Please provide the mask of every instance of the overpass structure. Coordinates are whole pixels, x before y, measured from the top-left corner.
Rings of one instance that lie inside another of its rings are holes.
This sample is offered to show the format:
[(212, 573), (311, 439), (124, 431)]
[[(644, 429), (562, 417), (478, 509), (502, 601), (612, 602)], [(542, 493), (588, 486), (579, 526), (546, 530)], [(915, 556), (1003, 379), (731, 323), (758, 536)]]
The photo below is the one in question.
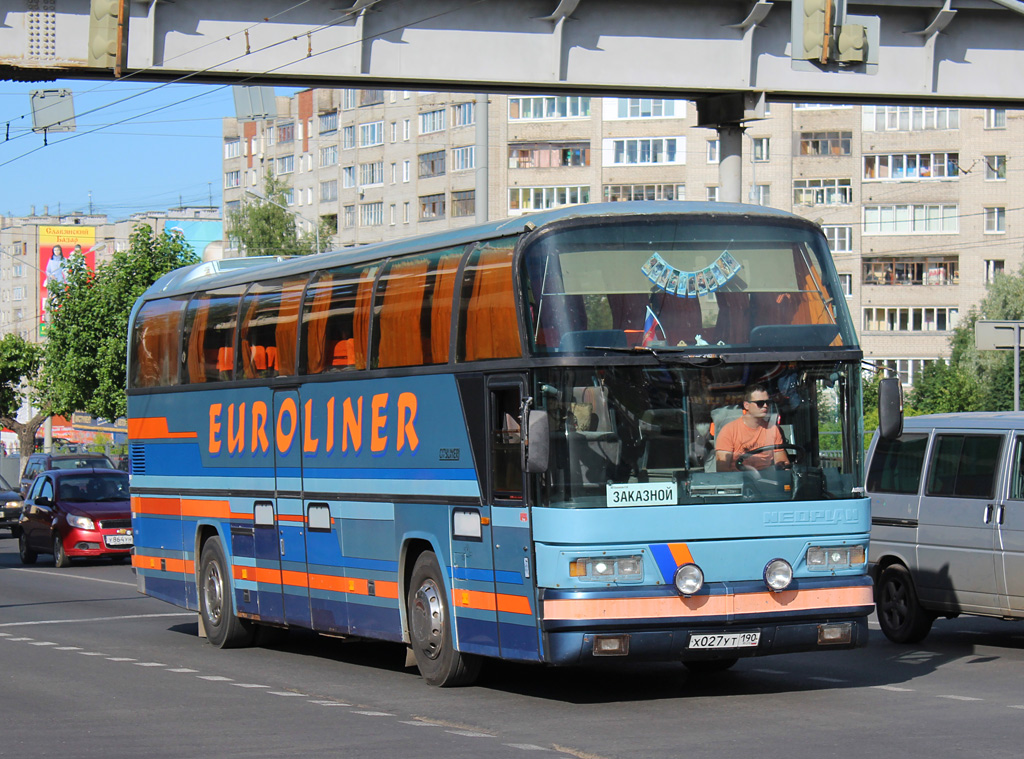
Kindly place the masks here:
[(763, 100), (828, 102), (943, 102), (954, 106), (1024, 106), (1024, 0), (583, 0), (148, 0), (12, 0), (0, 12), (0, 78), (42, 82), (70, 78), (305, 86), (493, 92), (611, 94), (697, 100), (700, 124), (720, 129), (722, 200), (739, 200), (743, 123), (763, 115)]

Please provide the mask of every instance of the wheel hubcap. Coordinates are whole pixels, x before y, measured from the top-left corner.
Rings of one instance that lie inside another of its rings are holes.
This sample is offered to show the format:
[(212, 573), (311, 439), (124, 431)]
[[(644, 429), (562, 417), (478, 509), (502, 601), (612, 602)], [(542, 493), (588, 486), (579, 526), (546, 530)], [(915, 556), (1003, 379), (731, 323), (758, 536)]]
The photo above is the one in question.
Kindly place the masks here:
[(220, 624), (223, 611), (223, 583), (219, 567), (216, 563), (210, 563), (207, 568), (203, 590), (206, 609), (210, 622), (216, 625)]
[(901, 583), (890, 582), (885, 585), (883, 603), (884, 615), (891, 628), (896, 629), (902, 626), (907, 619), (908, 607), (905, 589)]
[(414, 597), (412, 615), (412, 633), (415, 641), (420, 650), (430, 659), (436, 659), (441, 652), (444, 634), (444, 612), (441, 595), (436, 584), (430, 579), (426, 579), (415, 593)]

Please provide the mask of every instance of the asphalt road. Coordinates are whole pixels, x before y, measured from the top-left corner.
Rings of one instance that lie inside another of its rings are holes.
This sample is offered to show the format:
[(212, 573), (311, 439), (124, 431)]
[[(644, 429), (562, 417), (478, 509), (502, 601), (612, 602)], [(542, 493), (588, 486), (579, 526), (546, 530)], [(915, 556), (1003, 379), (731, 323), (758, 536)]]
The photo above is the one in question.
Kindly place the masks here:
[(136, 594), (131, 567), (92, 562), (57, 571), (44, 554), (31, 568), (18, 563), (16, 541), (0, 537), (0, 677), (4, 722), (0, 756), (33, 757), (344, 757), (486, 757), (563, 756), (584, 758), (807, 757), (1020, 757), (1024, 714), (1024, 627), (1014, 623), (974, 619), (939, 621), (922, 646), (893, 646), (874, 627), (869, 647), (856, 651), (792, 655), (742, 661), (730, 672), (697, 678), (678, 665), (619, 665), (593, 669), (557, 669), (490, 662), (477, 686), (459, 689), (431, 689), (404, 662), (404, 648), (391, 644), (346, 641), (297, 632), (250, 649), (219, 651), (197, 637), (196, 615)]

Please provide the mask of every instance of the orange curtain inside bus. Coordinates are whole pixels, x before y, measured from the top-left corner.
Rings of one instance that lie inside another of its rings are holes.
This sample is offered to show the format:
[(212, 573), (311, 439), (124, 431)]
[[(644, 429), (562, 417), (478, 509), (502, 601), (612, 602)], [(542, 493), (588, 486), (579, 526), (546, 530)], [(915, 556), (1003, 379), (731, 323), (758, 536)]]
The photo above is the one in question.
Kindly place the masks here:
[(370, 269), (363, 272), (360, 278), (356, 296), (355, 312), (353, 321), (354, 341), (354, 363), (356, 368), (365, 369), (367, 365), (367, 351), (368, 329), (370, 323), (372, 303), (372, 293), (376, 269)]
[(326, 366), (327, 357), (326, 352), (326, 335), (327, 319), (331, 303), (332, 292), (331, 287), (332, 279), (331, 275), (325, 275), (314, 284), (315, 290), (310, 311), (307, 320), (305, 347), (306, 353), (306, 371), (311, 374), (318, 374), (323, 372)]
[(472, 292), (465, 310), (465, 359), (470, 360), (516, 357), (521, 356), (521, 349), (516, 314), (512, 272), (512, 248), (484, 249), (480, 254), (473, 276)]
[(423, 305), (429, 261), (424, 258), (411, 261), (397, 262), (391, 266), (386, 278), (382, 303), (378, 323), (380, 334), (378, 346), (378, 367), (415, 366), (424, 364), (422, 328)]
[(458, 265), (462, 257), (460, 253), (442, 257), (438, 266), (431, 307), (430, 322), (431, 320), (430, 339), (431, 357), (432, 363), (447, 363), (449, 358), (450, 342), (450, 329), (453, 299)]
[(295, 371), (298, 320), (306, 278), (285, 282), (281, 297), (275, 334), (276, 350), (275, 368), (277, 376), (290, 375)]
[(198, 301), (193, 322), (191, 326), (187, 355), (188, 381), (193, 382), (206, 382), (204, 347), (210, 304), (209, 299), (203, 299)]
[(137, 340), (135, 386), (140, 387), (164, 386), (177, 383), (178, 339), (182, 309), (180, 301), (152, 301), (140, 314), (140, 326)]
[[(254, 346), (249, 339), (250, 328), (257, 309), (258, 298), (252, 297), (249, 301), (242, 321), (243, 329), (240, 349), (241, 353), (243, 378), (249, 379), (258, 376), (258, 370)], [(257, 346), (264, 349), (263, 367), (265, 370), (265, 347)]]

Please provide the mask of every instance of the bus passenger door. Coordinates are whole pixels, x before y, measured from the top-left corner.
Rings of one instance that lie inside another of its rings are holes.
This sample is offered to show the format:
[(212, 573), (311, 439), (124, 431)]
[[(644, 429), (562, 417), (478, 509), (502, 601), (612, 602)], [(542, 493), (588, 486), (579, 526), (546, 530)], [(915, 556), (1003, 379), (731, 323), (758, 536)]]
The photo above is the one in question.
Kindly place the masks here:
[(487, 385), (488, 457), (488, 499), (491, 504), (496, 608), (499, 632), (500, 654), (503, 658), (533, 661), (541, 660), (534, 588), (534, 561), (531, 536), (530, 516), (521, 457), (522, 404), (526, 393), (525, 378), (505, 375), (490, 378)]
[(303, 502), (302, 460), (303, 442), (302, 404), (297, 390), (275, 390), (273, 422), (276, 481), (276, 517), (285, 623), (307, 628), (311, 627), (306, 541), (307, 527)]

